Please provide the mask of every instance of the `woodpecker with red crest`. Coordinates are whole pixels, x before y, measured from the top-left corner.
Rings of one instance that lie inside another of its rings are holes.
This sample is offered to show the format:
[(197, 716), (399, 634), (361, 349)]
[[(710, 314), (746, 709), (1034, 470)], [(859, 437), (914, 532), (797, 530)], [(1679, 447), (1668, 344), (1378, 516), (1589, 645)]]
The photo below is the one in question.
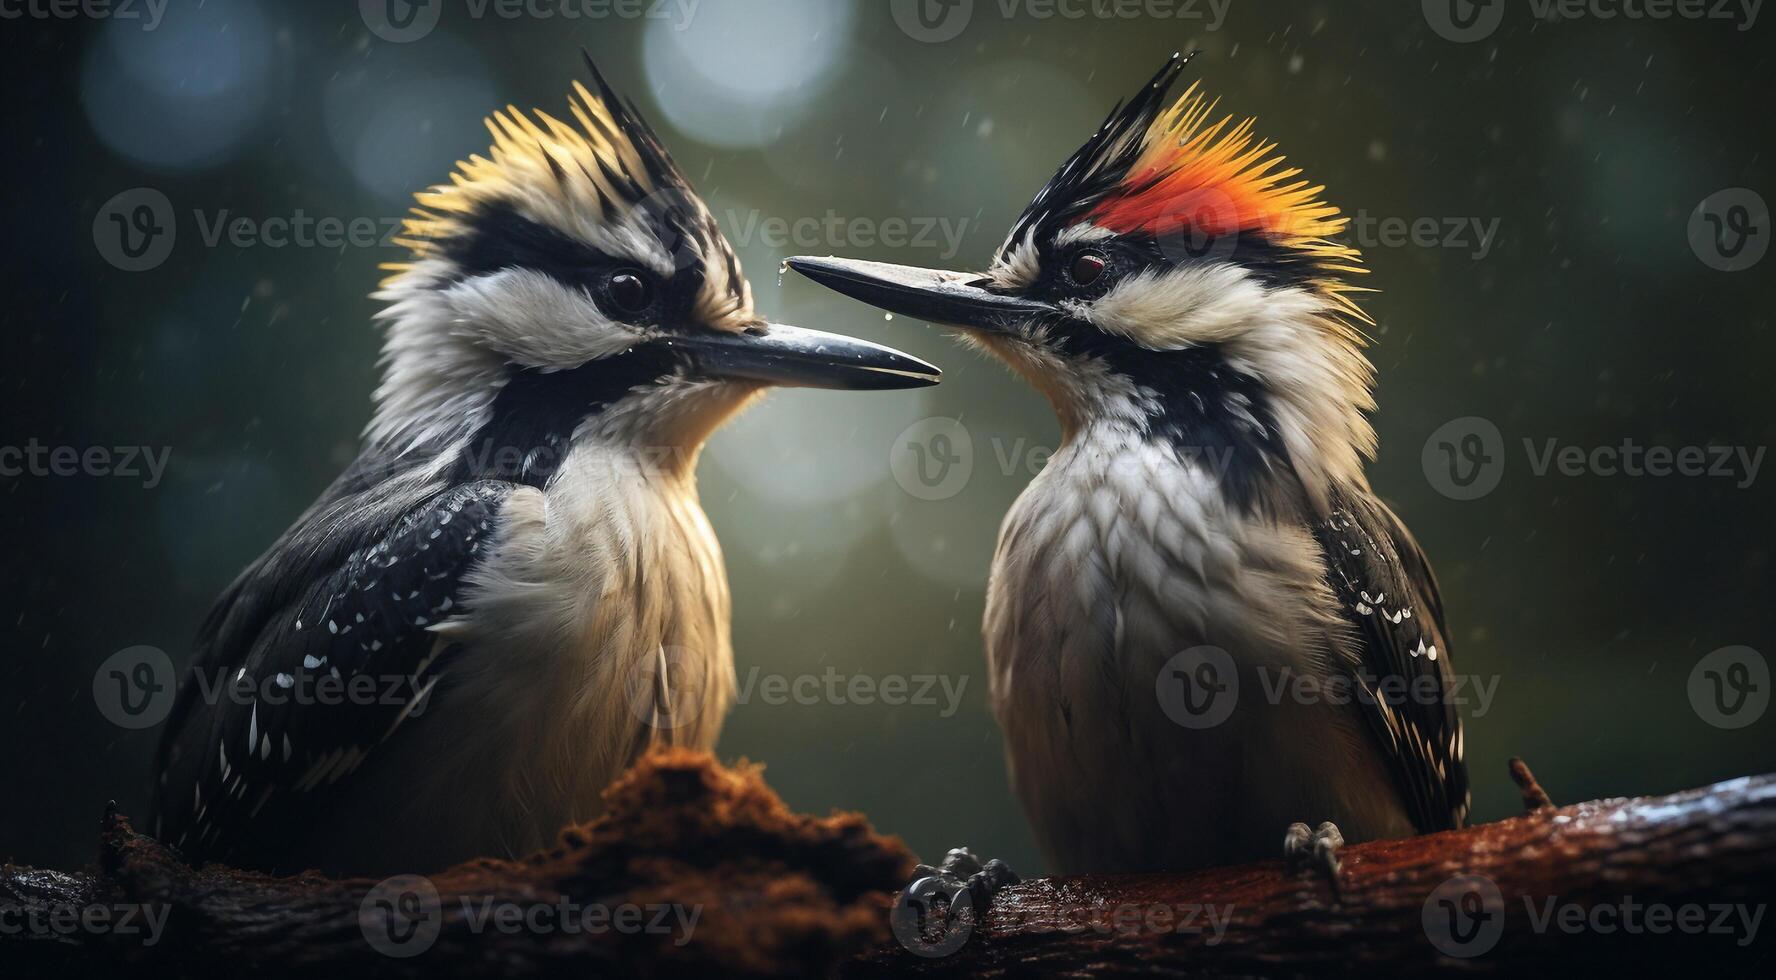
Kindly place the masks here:
[(878, 344), (766, 322), (719, 227), (647, 123), (591, 69), (597, 92), (577, 84), (569, 121), (510, 108), (491, 117), (492, 150), (459, 164), (449, 183), (421, 193), (403, 241), (414, 253), (377, 292), (387, 331), (375, 410), (359, 457), (221, 597), (201, 631), (191, 676), (182, 687), (159, 754), (158, 834), (191, 857), (290, 873), (310, 868), (355, 875), (434, 871), (477, 855), (519, 856), (552, 844), (561, 826), (597, 815), (606, 783), (656, 741), (710, 748), (734, 693), (727, 582), (718, 545), (697, 498), (695, 464), (705, 438), (770, 385), (889, 390), (936, 383), (936, 368)]
[(984, 626), (991, 692), (1014, 785), (1054, 871), (1066, 873), (1179, 870), (1267, 857), (1283, 836), (1285, 855), (1336, 875), (1339, 844), (1459, 827), (1470, 800), (1441, 599), (1425, 554), (1370, 486), (1363, 467), (1375, 454), (1371, 365), (1362, 352), (1367, 318), (1353, 301), (1359, 254), (1335, 240), (1346, 220), (1244, 123), (1221, 117), (1195, 86), (1169, 105), (1167, 93), (1189, 59), (1176, 56), (1069, 158), (1023, 213), (984, 273), (941, 272), (833, 258), (791, 258), (789, 266), (842, 293), (905, 316), (945, 325), (1004, 361), (1048, 397), (1062, 425), (1062, 445), (1005, 517), (991, 572)]

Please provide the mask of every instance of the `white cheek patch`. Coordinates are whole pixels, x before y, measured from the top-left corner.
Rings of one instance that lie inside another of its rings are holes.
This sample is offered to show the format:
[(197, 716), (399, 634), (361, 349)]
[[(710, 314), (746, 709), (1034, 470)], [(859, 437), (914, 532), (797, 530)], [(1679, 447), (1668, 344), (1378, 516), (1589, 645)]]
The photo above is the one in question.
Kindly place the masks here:
[(1031, 231), (1020, 241), (1014, 244), (1008, 240), (985, 275), (999, 288), (1007, 290), (1017, 290), (1027, 288), (1039, 280), (1041, 271), (1037, 251)]
[(1164, 270), (1147, 270), (1124, 279), (1096, 301), (1082, 306), (1082, 314), (1100, 329), (1126, 337), (1140, 345), (1159, 350), (1174, 349), (1233, 340), (1248, 326), (1274, 308), (1280, 293), (1267, 290), (1237, 267), (1225, 262)]
[(452, 319), (452, 331), (522, 367), (550, 369), (571, 369), (592, 360), (615, 355), (648, 338), (649, 330), (609, 319), (583, 291), (562, 284), (547, 275), (528, 269), (509, 269), (459, 282), (443, 291)]

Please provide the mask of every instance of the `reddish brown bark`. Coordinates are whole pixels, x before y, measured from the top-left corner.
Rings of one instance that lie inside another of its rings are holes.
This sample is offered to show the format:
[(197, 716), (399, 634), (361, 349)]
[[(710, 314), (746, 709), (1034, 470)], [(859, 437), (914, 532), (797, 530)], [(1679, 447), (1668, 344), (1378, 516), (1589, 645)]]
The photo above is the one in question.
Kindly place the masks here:
[[(1509, 820), (1420, 838), (1347, 847), (1338, 894), (1313, 873), (1286, 874), (1279, 861), (1181, 874), (1033, 880), (1002, 892), (957, 951), (933, 958), (915, 932), (889, 938), (887, 903), (913, 863), (899, 842), (877, 836), (854, 814), (815, 819), (791, 813), (751, 769), (728, 770), (695, 753), (674, 752), (651, 758), (613, 788), (607, 816), (564, 834), (560, 848), (520, 862), (479, 860), (433, 876), (437, 935), (411, 959), (386, 956), (372, 936), (388, 937), (386, 919), (364, 911), (378, 883), (307, 875), (279, 879), (217, 866), (194, 870), (118, 815), (106, 817), (99, 866), (86, 875), (0, 867), (0, 907), (23, 912), (132, 904), (167, 910), (159, 943), (99, 930), (0, 932), (0, 975), (110, 975), (428, 976), (850, 975), (1034, 976), (1046, 974), (1203, 976), (1396, 975), (1447, 971), (1574, 974), (1745, 971), (1772, 959), (1761, 915), (1776, 888), (1776, 775), (1741, 779), (1675, 795), (1550, 807), (1526, 770), (1514, 770), (1533, 812)], [(699, 910), (695, 928), (567, 934), (475, 925), (475, 909), (552, 907), (563, 901), (610, 908), (672, 906)], [(1703, 910), (1698, 932), (1680, 928), (1691, 907)]]
[[(415, 882), (386, 886), (367, 879), (329, 879), (314, 873), (281, 879), (213, 865), (196, 871), (115, 813), (106, 818), (97, 874), (65, 874), (8, 866), (0, 869), (0, 904), (48, 916), (55, 908), (166, 909), (165, 929), (151, 947), (141, 917), (136, 931), (77, 929), (64, 937), (47, 928), (0, 933), (0, 976), (152, 974), (178, 976), (355, 976), (361, 973), (421, 977), (554, 976), (802, 975), (826, 973), (839, 961), (887, 939), (885, 912), (892, 892), (912, 872), (913, 858), (898, 841), (878, 836), (854, 813), (816, 818), (793, 814), (765, 784), (756, 768), (725, 769), (700, 753), (672, 750), (647, 758), (607, 792), (608, 812), (593, 824), (565, 831), (558, 848), (518, 862), (481, 859), (428, 877), (436, 897)], [(365, 905), (380, 898), (408, 902), (394, 921)], [(418, 952), (404, 959), (385, 951)]]
[[(1762, 775), (1663, 797), (1600, 801), (1561, 808), (1541, 807), (1526, 788), (1525, 797), (1538, 809), (1504, 821), (1415, 838), (1346, 847), (1338, 895), (1313, 873), (1286, 874), (1280, 861), (1182, 874), (1042, 879), (1003, 890), (961, 950), (926, 959), (893, 944), (848, 967), (848, 976), (918, 975), (980, 978), (1039, 974), (1201, 976), (1395, 975), (1440, 972), (1494, 972), (1581, 976), (1724, 970), (1729, 977), (1771, 959), (1776, 938), (1766, 938), (1762, 911), (1776, 892), (1776, 777)], [(1680, 931), (1679, 920), (1700, 914), (1700, 933)], [(1663, 933), (1642, 928), (1662, 922)]]

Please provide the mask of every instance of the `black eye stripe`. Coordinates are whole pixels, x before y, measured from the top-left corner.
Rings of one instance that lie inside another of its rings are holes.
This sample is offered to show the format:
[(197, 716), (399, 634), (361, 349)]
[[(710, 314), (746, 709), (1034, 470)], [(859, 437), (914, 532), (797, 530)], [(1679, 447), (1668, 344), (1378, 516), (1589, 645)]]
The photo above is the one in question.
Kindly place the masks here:
[(445, 253), (458, 266), (464, 278), (489, 274), (509, 268), (531, 268), (566, 282), (582, 279), (588, 270), (613, 269), (624, 262), (524, 216), (508, 205), (501, 204), (485, 208), (468, 217), (466, 232), (445, 241)]
[[(1326, 275), (1319, 258), (1300, 249), (1288, 246), (1261, 232), (1244, 232), (1206, 247), (1185, 233), (1161, 239), (1143, 231), (1057, 246), (1052, 238), (1038, 244), (1039, 279), (1025, 291), (1032, 295), (1048, 298), (1096, 298), (1124, 279), (1141, 271), (1163, 272), (1206, 262), (1225, 262), (1237, 265), (1265, 286), (1310, 288)], [(1083, 251), (1103, 255), (1107, 263), (1104, 271), (1089, 284), (1081, 284), (1072, 274), (1072, 263)]]
[(638, 275), (648, 283), (650, 301), (641, 305), (644, 311), (662, 318), (687, 315), (704, 280), (704, 270), (695, 263), (686, 264), (665, 280), (638, 266), (633, 256), (608, 254), (525, 216), (509, 204), (501, 203), (480, 209), (465, 220), (466, 231), (443, 242), (444, 254), (458, 266), (457, 281), (510, 269), (526, 269), (539, 272), (565, 285), (582, 289), (617, 319), (639, 311), (613, 302), (610, 287), (612, 277), (624, 272)]

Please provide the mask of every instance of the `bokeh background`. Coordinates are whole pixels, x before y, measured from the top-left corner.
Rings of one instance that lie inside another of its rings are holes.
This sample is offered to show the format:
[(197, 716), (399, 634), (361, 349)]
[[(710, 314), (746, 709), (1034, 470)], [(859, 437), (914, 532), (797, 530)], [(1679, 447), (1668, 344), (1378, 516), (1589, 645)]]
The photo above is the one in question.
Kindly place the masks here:
[[(584, 45), (654, 121), (735, 242), (763, 310), (788, 321), (889, 341), (943, 365), (941, 388), (876, 396), (779, 392), (716, 437), (700, 465), (702, 494), (730, 566), (739, 675), (944, 676), (960, 704), (738, 704), (719, 752), (766, 762), (771, 783), (798, 809), (857, 808), (928, 856), (963, 842), (1034, 871), (1042, 865), (1008, 785), (987, 703), (978, 625), (998, 519), (1059, 436), (1046, 404), (1003, 370), (924, 325), (893, 320), (775, 271), (785, 255), (828, 252), (924, 265), (978, 266), (1056, 164), (1175, 49), (1203, 50), (1188, 72), (1273, 139), (1348, 211), (1367, 216), (1382, 450), (1371, 477), (1419, 535), (1443, 576), (1458, 672), (1497, 686), (1490, 705), (1466, 707), (1478, 819), (1516, 810), (1504, 760), (1523, 754), (1558, 800), (1665, 791), (1776, 767), (1772, 718), (1733, 730), (1712, 725), (1689, 697), (1691, 669), (1711, 650), (1737, 644), (1776, 656), (1771, 471), (1756, 478), (1535, 474), (1522, 444), (1764, 447), (1772, 443), (1772, 259), (1729, 273), (1690, 240), (1691, 215), (1705, 198), (1733, 187), (1776, 196), (1767, 110), (1774, 22), (1596, 17), (1540, 22), (1528, 0), (1500, 1), (1490, 34), (1464, 44), (1419, 3), (979, 0), (929, 6), (813, 0), (649, 0), (643, 5), (403, 3), (172, 0), (158, 19), (18, 17), (0, 23), (8, 112), (0, 446), (148, 446), (171, 451), (164, 479), (0, 475), (0, 857), (52, 866), (84, 863), (105, 800), (145, 815), (155, 731), (111, 725), (94, 703), (94, 669), (119, 649), (152, 644), (181, 662), (208, 603), (353, 457), (377, 373), (371, 290), (393, 246), (206, 242), (218, 220), (398, 217), (411, 194), (487, 144), (480, 118), (505, 103), (561, 110)], [(890, 465), (907, 427), (930, 417), (959, 419), (973, 442), (972, 471), (959, 493), (930, 501), (904, 489)], [(1421, 460), (1438, 428), (1468, 416), (1490, 420), (1504, 442), (1496, 489), (1473, 501), (1447, 496)], [(163, 193), (177, 220), (172, 249), (154, 268), (127, 272), (106, 258), (107, 207), (138, 187)], [(1382, 223), (1425, 219), (1440, 232), (1413, 244), (1383, 233)], [(1443, 241), (1449, 220), (1494, 227), (1494, 237)], [(930, 235), (887, 244), (897, 217)]]

